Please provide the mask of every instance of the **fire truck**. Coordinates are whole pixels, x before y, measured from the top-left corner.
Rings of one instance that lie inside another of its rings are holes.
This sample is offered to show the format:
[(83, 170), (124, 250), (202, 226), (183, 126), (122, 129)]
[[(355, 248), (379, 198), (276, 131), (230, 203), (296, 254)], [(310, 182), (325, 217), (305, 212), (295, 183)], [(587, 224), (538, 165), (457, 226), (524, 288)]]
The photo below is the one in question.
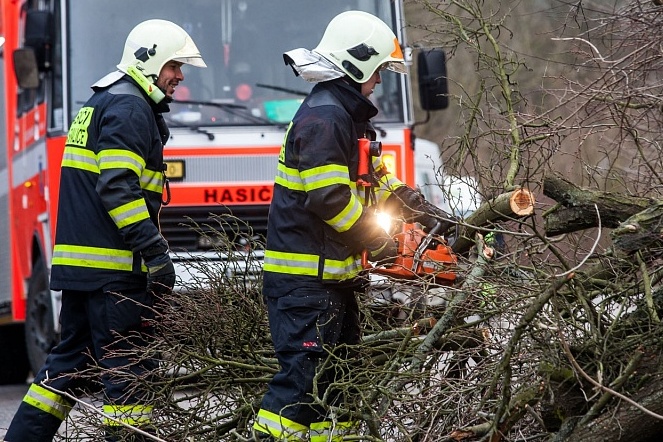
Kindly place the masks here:
[[(91, 94), (90, 85), (115, 68), (120, 59), (124, 41), (130, 30), (142, 20), (161, 17), (181, 25), (194, 39), (209, 68), (184, 71), (185, 81), (179, 86), (167, 120), (172, 133), (164, 152), (170, 187), (170, 202), (161, 212), (161, 229), (174, 252), (205, 253), (211, 246), (196, 230), (186, 226), (186, 220), (203, 225), (210, 215), (229, 213), (245, 222), (256, 234), (264, 235), (278, 156), (288, 122), (312, 86), (299, 78), (283, 63), (282, 52), (299, 47), (314, 48), (331, 18), (344, 10), (363, 9), (390, 23), (402, 44), (409, 64), (417, 63), (420, 105), (428, 111), (444, 108), (447, 104), (444, 53), (437, 50), (413, 50), (406, 45), (402, 1), (375, 0), (197, 0), (193, 3), (173, 0), (0, 0), (0, 145), (4, 151), (0, 159), (0, 259), (0, 383), (22, 382), (41, 366), (58, 337), (60, 293), (49, 290), (49, 273), (56, 217), (60, 167), (67, 131), (79, 109)], [(414, 138), (413, 99), (410, 77), (386, 72), (372, 98), (380, 112), (373, 120), (378, 131), (386, 164), (401, 180), (415, 186), (415, 152), (420, 148), (440, 157), (435, 144)], [(81, 229), (96, 228), (82, 224)]]

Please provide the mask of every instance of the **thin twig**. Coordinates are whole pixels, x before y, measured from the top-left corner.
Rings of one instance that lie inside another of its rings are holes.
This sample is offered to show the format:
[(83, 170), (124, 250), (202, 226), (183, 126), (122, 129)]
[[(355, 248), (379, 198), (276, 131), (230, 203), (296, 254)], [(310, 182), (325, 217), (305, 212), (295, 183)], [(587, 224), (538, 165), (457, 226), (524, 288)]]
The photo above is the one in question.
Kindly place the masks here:
[(150, 439), (159, 442), (169, 442), (145, 431), (107, 415), (94, 406), (89, 404), (66, 392), (57, 389), (45, 383), (48, 379), (48, 378), (40, 383), (41, 386), (61, 396), (64, 396), (92, 412), (105, 418), (119, 424), (124, 427), (129, 429)]
[(578, 269), (585, 264), (589, 257), (593, 255), (600, 240), (601, 236), (601, 231), (602, 227), (600, 213), (598, 208), (596, 204), (593, 204), (597, 214), (598, 223), (597, 230), (597, 236), (593, 245), (591, 249), (579, 264), (563, 273), (554, 275), (556, 277), (561, 277), (569, 274), (574, 272)]

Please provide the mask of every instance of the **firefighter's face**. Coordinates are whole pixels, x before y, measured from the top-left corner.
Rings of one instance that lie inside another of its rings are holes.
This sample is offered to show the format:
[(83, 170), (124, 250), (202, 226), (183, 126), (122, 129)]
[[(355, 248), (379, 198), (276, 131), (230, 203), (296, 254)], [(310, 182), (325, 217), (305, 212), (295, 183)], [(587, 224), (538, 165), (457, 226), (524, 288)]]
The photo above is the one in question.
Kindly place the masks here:
[(361, 85), (361, 92), (364, 97), (368, 98), (374, 91), (375, 86), (381, 83), (380, 73), (383, 69), (379, 68), (373, 74), (366, 82)]
[(156, 85), (165, 92), (166, 96), (172, 100), (175, 89), (184, 78), (181, 68), (183, 63), (171, 60), (163, 66), (157, 79)]

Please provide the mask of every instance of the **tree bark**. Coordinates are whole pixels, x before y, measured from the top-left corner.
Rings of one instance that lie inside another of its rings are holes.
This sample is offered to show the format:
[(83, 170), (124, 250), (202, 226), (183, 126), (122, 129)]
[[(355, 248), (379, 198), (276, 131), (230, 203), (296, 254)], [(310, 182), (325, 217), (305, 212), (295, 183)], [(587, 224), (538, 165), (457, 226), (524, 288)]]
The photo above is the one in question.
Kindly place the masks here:
[[(622, 402), (616, 411), (602, 414), (594, 420), (585, 425), (576, 427), (567, 437), (562, 439), (565, 442), (603, 441), (636, 442), (660, 441), (663, 433), (663, 421), (644, 412), (631, 404)], [(649, 385), (632, 398), (652, 412), (659, 414), (663, 414), (663, 381), (661, 377), (651, 378)]]
[(545, 223), (544, 227), (547, 236), (555, 236), (576, 231), (599, 226), (596, 210), (598, 209), (602, 227), (615, 228), (623, 221), (655, 203), (652, 199), (586, 189), (581, 188), (562, 178), (553, 176), (544, 178), (543, 194), (557, 201), (558, 205), (550, 209), (543, 215)]

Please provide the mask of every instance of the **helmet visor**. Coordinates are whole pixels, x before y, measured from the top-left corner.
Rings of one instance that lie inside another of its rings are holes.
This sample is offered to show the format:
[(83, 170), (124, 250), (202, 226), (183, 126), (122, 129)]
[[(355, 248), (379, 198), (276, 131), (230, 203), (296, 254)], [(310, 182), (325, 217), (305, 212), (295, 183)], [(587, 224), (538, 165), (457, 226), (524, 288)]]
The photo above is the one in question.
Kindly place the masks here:
[(197, 67), (203, 67), (201, 68), (208, 67), (202, 58), (202, 57), (198, 56), (196, 57), (174, 57), (172, 60)]

